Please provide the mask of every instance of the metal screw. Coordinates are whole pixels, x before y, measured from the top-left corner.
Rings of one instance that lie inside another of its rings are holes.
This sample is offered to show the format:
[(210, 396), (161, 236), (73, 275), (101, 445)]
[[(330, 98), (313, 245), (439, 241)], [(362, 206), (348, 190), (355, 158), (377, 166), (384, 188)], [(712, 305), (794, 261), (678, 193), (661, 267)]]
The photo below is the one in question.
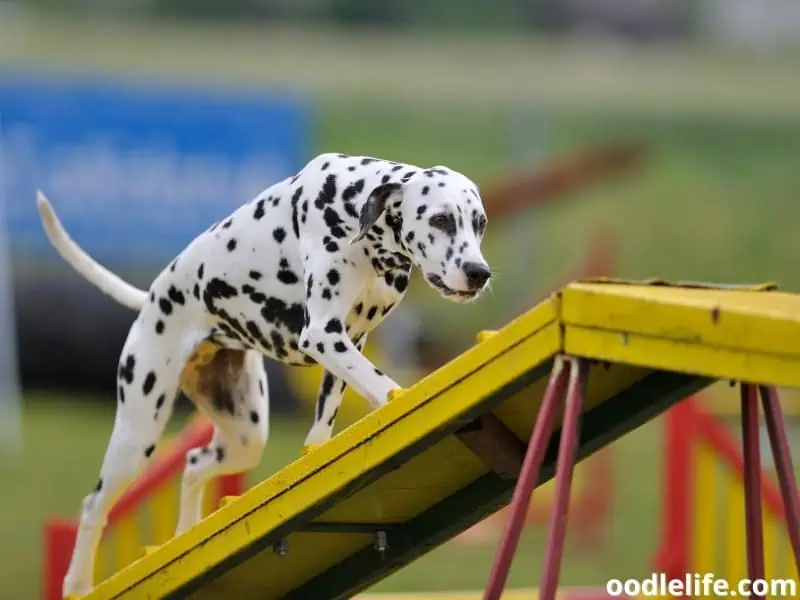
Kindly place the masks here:
[(378, 552), (382, 554), (386, 552), (388, 548), (388, 544), (387, 535), (386, 531), (381, 530), (376, 532), (375, 537), (375, 547)]
[(274, 543), (273, 544), (273, 550), (278, 556), (282, 557), (287, 555), (288, 549), (286, 538), (282, 538)]

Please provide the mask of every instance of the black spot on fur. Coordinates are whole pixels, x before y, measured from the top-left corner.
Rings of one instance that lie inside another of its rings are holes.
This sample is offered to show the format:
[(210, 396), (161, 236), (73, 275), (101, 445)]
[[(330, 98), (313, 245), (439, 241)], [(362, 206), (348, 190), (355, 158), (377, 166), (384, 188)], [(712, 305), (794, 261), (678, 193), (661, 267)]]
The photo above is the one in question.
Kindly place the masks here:
[(301, 332), (305, 318), (305, 309), (303, 305), (298, 303), (287, 305), (284, 301), (277, 298), (268, 298), (261, 310), (262, 317), (268, 322), (277, 325), (284, 325), (291, 333), (298, 334)]
[(197, 299), (201, 298), (200, 297), (199, 286), (196, 282), (193, 287), (193, 292), (192, 290), (193, 296)]
[(232, 224), (232, 218), (229, 218), (223, 223), (222, 228), (225, 229), (229, 228)]
[(331, 300), (332, 296), (331, 291), (328, 287), (324, 288), (321, 295), (323, 299), (327, 300)]
[(264, 206), (265, 201), (263, 198), (258, 200), (253, 216), (254, 220), (259, 220), (265, 215)]
[(394, 287), (399, 293), (403, 293), (407, 288), (409, 280), (407, 275), (403, 274), (398, 274), (394, 282)]
[(327, 226), (328, 226), (332, 235), (337, 238), (344, 238), (347, 234), (342, 226), (344, 222), (335, 210), (329, 206), (324, 209), (323, 217)]
[(340, 276), (338, 270), (334, 269), (330, 269), (327, 274), (327, 279), (330, 285), (334, 286), (338, 284), (340, 280)]
[(231, 252), (234, 251), (237, 245), (237, 242), (235, 238), (231, 238), (227, 243), (226, 248), (227, 246), (227, 250)]
[(250, 415), (250, 419), (251, 423), (256, 424), (259, 422), (259, 414), (255, 411), (251, 411), (249, 417)]
[(164, 322), (162, 320), (158, 320), (155, 325), (155, 332), (160, 335), (164, 332), (165, 326)]
[(197, 272), (197, 276), (201, 281), (204, 275), (204, 263), (201, 263), (198, 268)]
[(291, 198), (292, 214), (292, 226), (294, 235), (299, 238), (299, 231), (298, 206), (301, 196), (303, 192), (303, 187), (299, 186), (295, 191)]
[(163, 314), (167, 315), (171, 314), (173, 309), (172, 304), (168, 299), (164, 298), (159, 298), (159, 307)]
[(332, 204), (336, 196), (337, 189), (336, 182), (336, 176), (330, 173), (326, 178), (315, 202), (315, 207), (321, 211), (327, 204)]
[(259, 280), (262, 276), (263, 275), (259, 272), (252, 269), (249, 273), (249, 277), (254, 280)]
[(177, 304), (181, 305), (185, 304), (185, 298), (183, 293), (174, 286), (171, 286), (168, 291), (168, 296), (171, 301)]
[(327, 399), (331, 394), (334, 382), (334, 376), (328, 372), (325, 372), (322, 383), (316, 406), (316, 419), (318, 420), (322, 418)]
[(371, 306), (367, 313), (367, 319), (370, 320), (374, 319), (376, 315), (378, 308), (377, 306)]
[[(355, 182), (351, 184), (343, 190), (342, 195), (342, 199), (346, 202), (348, 202), (355, 198), (357, 195), (363, 191), (365, 183), (365, 179), (360, 179)], [(358, 217), (357, 213), (350, 216), (356, 218)]]
[(103, 480), (104, 479), (100, 478), (97, 483), (95, 489), (94, 488), (95, 493), (100, 492), (103, 486)]
[(146, 448), (144, 453), (146, 458), (149, 458), (153, 453), (155, 449), (155, 446), (156, 445), (152, 444)]
[(274, 351), (277, 357), (280, 359), (286, 358), (288, 355), (286, 348), (286, 342), (283, 336), (275, 330), (270, 331), (270, 339), (274, 347)]
[(149, 371), (143, 383), (142, 390), (145, 395), (148, 395), (152, 390), (156, 382), (156, 375), (154, 371)]
[(225, 455), (225, 451), (224, 447), (220, 446), (218, 446), (216, 450), (216, 460), (221, 463), (224, 459)]
[(341, 341), (337, 341), (334, 345), (334, 350), (339, 353), (343, 353), (347, 351), (347, 347), (345, 343)]
[(119, 377), (124, 380), (128, 384), (132, 384), (134, 377), (134, 370), (136, 361), (134, 356), (132, 354), (128, 354), (125, 359), (124, 363), (120, 365), (119, 373)]
[(422, 195), (426, 195), (429, 193), (430, 189), (431, 188), (427, 185), (426, 185), (422, 187), (421, 193)]
[(327, 323), (324, 329), (326, 333), (343, 333), (343, 328), (341, 320), (337, 318), (331, 318)]
[(162, 407), (164, 403), (166, 398), (165, 394), (161, 394), (158, 398), (156, 402), (156, 410), (158, 410)]
[(298, 283), (299, 279), (296, 274), (292, 271), (287, 269), (283, 269), (278, 271), (277, 277), (280, 281), (286, 285), (292, 285)]
[(125, 396), (124, 387), (120, 385), (118, 388), (118, 397), (121, 404), (124, 404), (125, 400)]
[(363, 309), (363, 304), (364, 303), (360, 302), (355, 305), (354, 310), (356, 315), (360, 315), (362, 313)]

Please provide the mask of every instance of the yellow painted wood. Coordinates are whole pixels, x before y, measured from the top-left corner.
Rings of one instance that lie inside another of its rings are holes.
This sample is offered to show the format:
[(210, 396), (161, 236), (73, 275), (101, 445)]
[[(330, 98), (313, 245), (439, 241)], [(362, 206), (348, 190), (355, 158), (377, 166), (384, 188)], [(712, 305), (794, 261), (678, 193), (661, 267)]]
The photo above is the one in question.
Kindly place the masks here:
[(786, 535), (785, 529), (785, 525), (778, 520), (775, 516), (766, 510), (763, 510), (763, 530), (764, 552), (765, 578), (769, 580), (777, 577), (780, 567), (778, 563), (778, 544), (780, 537)]
[(115, 524), (113, 533), (115, 542), (114, 561), (114, 568), (118, 570), (137, 560), (141, 555), (143, 544), (141, 537), (137, 516), (134, 512), (134, 514), (121, 519)]
[(724, 471), (726, 539), (724, 553), (725, 564), (724, 575), (729, 584), (747, 577), (746, 544), (745, 524), (744, 495), (743, 483), (738, 474), (729, 469)]
[(783, 550), (783, 558), (782, 577), (794, 578), (795, 581), (800, 581), (800, 572), (797, 570), (792, 547), (787, 533), (784, 537)]
[(174, 534), (177, 523), (179, 505), (180, 487), (179, 478), (168, 482), (161, 486), (152, 497), (151, 512), (153, 541), (157, 544), (162, 544), (171, 538)]
[(746, 381), (784, 386), (800, 386), (800, 355), (792, 356), (733, 350), (632, 334), (575, 327), (566, 327), (564, 345), (565, 352), (581, 356), (661, 370), (693, 374), (716, 379)]
[(609, 330), (633, 332), (656, 338), (767, 353), (800, 355), (800, 295), (775, 292), (729, 291), (649, 286), (581, 284), (569, 285), (562, 293), (562, 319), (565, 324)]
[(698, 573), (717, 573), (716, 558), (720, 544), (715, 511), (709, 511), (709, 506), (713, 506), (717, 497), (716, 488), (717, 463), (715, 454), (705, 443), (699, 443), (695, 449), (696, 454), (694, 465), (693, 480), (692, 517), (691, 526), (694, 534), (692, 540), (692, 571)]

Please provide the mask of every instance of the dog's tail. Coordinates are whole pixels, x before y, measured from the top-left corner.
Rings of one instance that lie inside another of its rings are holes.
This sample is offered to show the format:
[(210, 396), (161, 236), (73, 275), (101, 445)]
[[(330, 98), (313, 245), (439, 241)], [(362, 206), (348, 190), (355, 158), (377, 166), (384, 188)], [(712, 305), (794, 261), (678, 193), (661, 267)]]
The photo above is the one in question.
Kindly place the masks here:
[(147, 299), (147, 293), (124, 281), (118, 276), (98, 263), (73, 241), (62, 225), (49, 201), (41, 190), (37, 190), (37, 205), (45, 231), (51, 243), (65, 260), (77, 271), (90, 282), (119, 303), (134, 310), (140, 310), (144, 305)]

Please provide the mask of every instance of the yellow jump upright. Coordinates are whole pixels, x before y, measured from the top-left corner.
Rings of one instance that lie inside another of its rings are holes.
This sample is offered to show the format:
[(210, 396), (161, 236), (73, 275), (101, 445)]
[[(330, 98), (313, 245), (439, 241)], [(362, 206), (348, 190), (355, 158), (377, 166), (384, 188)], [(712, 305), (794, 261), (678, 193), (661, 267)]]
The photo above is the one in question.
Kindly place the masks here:
[[(597, 281), (572, 283), (493, 334), (483, 335), (475, 346), (367, 416), (222, 507), (188, 531), (148, 553), (96, 587), (86, 600), (233, 597), (240, 600), (349, 598), (461, 532), (509, 502), (517, 480), (551, 367), (561, 353), (589, 360), (589, 369), (577, 451), (578, 461), (658, 415), (683, 398), (720, 379), (800, 387), (800, 296), (778, 292), (769, 285), (726, 289), (708, 285)], [(554, 477), (558, 446), (558, 432), (551, 437), (537, 483)]]

